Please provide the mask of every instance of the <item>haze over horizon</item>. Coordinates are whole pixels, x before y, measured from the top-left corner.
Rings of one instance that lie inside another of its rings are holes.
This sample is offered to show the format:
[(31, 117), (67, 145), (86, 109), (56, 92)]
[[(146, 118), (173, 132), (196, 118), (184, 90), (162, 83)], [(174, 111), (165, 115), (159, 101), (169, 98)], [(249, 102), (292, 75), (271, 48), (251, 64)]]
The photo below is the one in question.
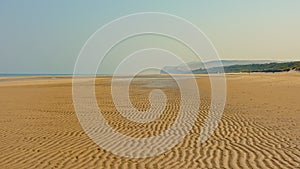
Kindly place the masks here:
[[(202, 1), (193, 1), (189, 3), (178, 1), (165, 1), (143, 2), (137, 1), (125, 2), (121, 1), (115, 2), (80, 2), (66, 1), (62, 2), (57, 0), (45, 2), (31, 0), (22, 2), (14, 1), (0, 1), (0, 20), (1, 24), (0, 33), (0, 74), (8, 73), (59, 74), (68, 74), (73, 72), (75, 62), (80, 50), (88, 38), (103, 25), (117, 18), (134, 13), (141, 12), (161, 12), (173, 14), (188, 20), (197, 26), (205, 33), (215, 46), (222, 60), (274, 60), (287, 61), (300, 60), (300, 52), (299, 48), (300, 40), (300, 10), (300, 1), (292, 0), (283, 1), (277, 0), (267, 0), (262, 2), (258, 0), (247, 2), (241, 2), (233, 0), (221, 2), (215, 0), (206, 2)], [(107, 63), (115, 64), (120, 59), (119, 55), (123, 55), (122, 50), (111, 55)], [(103, 68), (103, 72), (112, 72), (109, 65)], [(128, 50), (133, 45), (129, 42), (122, 47)], [(174, 50), (181, 50), (182, 49), (175, 45)], [(183, 55), (189, 54), (179, 51)], [(162, 41), (158, 39), (153, 41)]]

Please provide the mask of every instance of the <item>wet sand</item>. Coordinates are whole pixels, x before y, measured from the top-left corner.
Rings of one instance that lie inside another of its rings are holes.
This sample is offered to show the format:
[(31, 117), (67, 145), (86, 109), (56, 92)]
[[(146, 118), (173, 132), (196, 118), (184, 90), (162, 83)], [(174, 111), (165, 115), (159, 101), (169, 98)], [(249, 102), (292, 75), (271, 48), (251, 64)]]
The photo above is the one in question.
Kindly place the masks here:
[[(201, 105), (196, 123), (189, 134), (179, 144), (162, 154), (157, 156), (139, 159), (134, 159), (117, 156), (97, 146), (84, 132), (77, 119), (72, 100), (72, 80), (68, 77), (53, 78), (49, 77), (12, 78), (6, 77), (0, 78), (0, 168), (133, 168), (270, 168), (300, 168), (300, 107), (299, 103), (300, 81), (300, 72), (268, 74), (261, 73), (253, 74), (227, 74), (227, 101), (222, 119), (214, 133), (205, 143), (198, 144), (197, 141), (210, 104), (210, 84), (207, 75), (200, 75), (197, 79), (201, 96)], [(153, 82), (153, 79), (137, 79), (130, 87), (130, 98), (136, 108), (142, 111), (149, 109), (148, 94), (154, 88), (161, 88), (169, 99), (164, 113), (160, 118), (150, 123), (142, 124), (128, 121), (117, 112), (110, 97), (111, 92), (110, 77), (98, 77), (96, 81), (96, 91), (97, 101), (105, 117), (110, 125), (121, 133), (133, 137), (148, 137), (157, 135), (163, 132), (173, 124), (178, 111), (178, 98), (180, 94), (177, 87), (172, 86), (172, 80), (165, 79), (163, 83)]]

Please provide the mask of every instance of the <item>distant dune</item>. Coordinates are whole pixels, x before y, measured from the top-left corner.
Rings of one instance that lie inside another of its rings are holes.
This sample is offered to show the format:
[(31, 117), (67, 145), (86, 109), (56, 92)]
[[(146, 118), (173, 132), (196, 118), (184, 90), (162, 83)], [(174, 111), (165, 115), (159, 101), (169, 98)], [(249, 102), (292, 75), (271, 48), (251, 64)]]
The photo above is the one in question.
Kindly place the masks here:
[[(220, 62), (221, 61), (210, 61), (205, 63), (201, 62), (190, 62), (185, 65), (184, 64), (176, 66), (168, 66), (164, 67), (162, 71), (167, 71), (173, 73), (183, 73), (188, 71), (189, 70), (195, 71), (196, 70), (201, 69), (218, 67)], [(222, 65), (225, 66), (238, 65), (257, 64), (261, 64), (268, 63), (277, 62), (279, 61), (269, 60), (221, 60)], [(188, 68), (186, 66), (187, 64)]]
[[(207, 62), (205, 67), (203, 63), (194, 62), (190, 63), (187, 64), (188, 67), (181, 65), (173, 67), (166, 67), (161, 70), (161, 74), (171, 73), (176, 74), (188, 74), (192, 72), (192, 73), (199, 74), (214, 73), (222, 72), (224, 70), (225, 73), (230, 73), (251, 72), (280, 72), (293, 70), (298, 71), (300, 70), (300, 63), (299, 61), (287, 62), (283, 62), (267, 60), (254, 60), (236, 61), (224, 60), (220, 62), (216, 61)], [(222, 63), (222, 65), (219, 64)]]

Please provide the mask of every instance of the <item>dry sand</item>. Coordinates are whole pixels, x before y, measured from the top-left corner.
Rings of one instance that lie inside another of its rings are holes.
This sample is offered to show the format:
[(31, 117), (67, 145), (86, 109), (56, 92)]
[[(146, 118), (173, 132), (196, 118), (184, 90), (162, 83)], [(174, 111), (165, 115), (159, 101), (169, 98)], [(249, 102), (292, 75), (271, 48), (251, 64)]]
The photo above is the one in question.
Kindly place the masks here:
[[(0, 168), (138, 168), (268, 168), (300, 168), (300, 106), (299, 102), (300, 86), (300, 73), (279, 73), (275, 74), (227, 74), (227, 100), (225, 110), (219, 126), (211, 137), (204, 144), (196, 144), (210, 104), (210, 84), (206, 75), (199, 76), (198, 82), (201, 94), (201, 104), (200, 115), (194, 127), (182, 142), (163, 154), (153, 157), (141, 159), (133, 159), (117, 156), (99, 147), (85, 134), (78, 121), (72, 102), (72, 86), (70, 78), (54, 78), (49, 77), (37, 78), (0, 78)], [(133, 137), (147, 137), (156, 135), (166, 130), (174, 121), (178, 110), (176, 98), (180, 95), (177, 89), (172, 87), (162, 88), (169, 99), (165, 112), (159, 119), (147, 124), (140, 124), (128, 121), (116, 111), (110, 98), (110, 77), (97, 78), (97, 99), (103, 113), (110, 125), (120, 132)], [(150, 88), (143, 82), (138, 81), (130, 87), (130, 97), (136, 108), (140, 110), (146, 110), (150, 107), (147, 99)]]

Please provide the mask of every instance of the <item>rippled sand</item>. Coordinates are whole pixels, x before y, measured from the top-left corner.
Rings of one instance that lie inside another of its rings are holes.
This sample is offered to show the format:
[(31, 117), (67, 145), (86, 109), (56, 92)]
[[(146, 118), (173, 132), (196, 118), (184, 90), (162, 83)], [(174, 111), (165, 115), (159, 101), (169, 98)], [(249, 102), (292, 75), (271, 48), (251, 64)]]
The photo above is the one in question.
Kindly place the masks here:
[[(99, 147), (85, 134), (78, 121), (72, 102), (72, 88), (71, 79), (66, 77), (48, 78), (50, 77), (12, 78), (0, 78), (0, 168), (134, 168), (266, 168), (300, 168), (300, 106), (299, 102), (300, 82), (300, 73), (281, 73), (277, 74), (227, 74), (227, 100), (225, 110), (222, 119), (214, 133), (205, 143), (199, 145), (197, 141), (210, 105), (210, 83), (206, 75), (200, 75), (197, 79), (201, 96), (201, 106), (197, 120), (190, 133), (185, 137), (183, 141), (171, 149), (158, 156), (140, 159), (133, 159), (117, 156)], [(138, 138), (158, 135), (170, 127), (176, 118), (178, 110), (178, 100), (180, 93), (176, 85), (171, 79), (162, 78), (158, 81), (154, 79), (141, 78), (134, 81), (130, 87), (130, 98), (136, 108), (142, 111), (149, 109), (148, 93), (154, 88), (162, 89), (169, 98), (163, 115), (158, 119), (152, 122), (144, 124), (129, 121), (120, 115), (116, 110), (111, 99), (110, 83), (111, 77), (99, 77), (96, 81), (96, 95), (99, 106), (109, 124), (121, 133), (129, 136)]]

